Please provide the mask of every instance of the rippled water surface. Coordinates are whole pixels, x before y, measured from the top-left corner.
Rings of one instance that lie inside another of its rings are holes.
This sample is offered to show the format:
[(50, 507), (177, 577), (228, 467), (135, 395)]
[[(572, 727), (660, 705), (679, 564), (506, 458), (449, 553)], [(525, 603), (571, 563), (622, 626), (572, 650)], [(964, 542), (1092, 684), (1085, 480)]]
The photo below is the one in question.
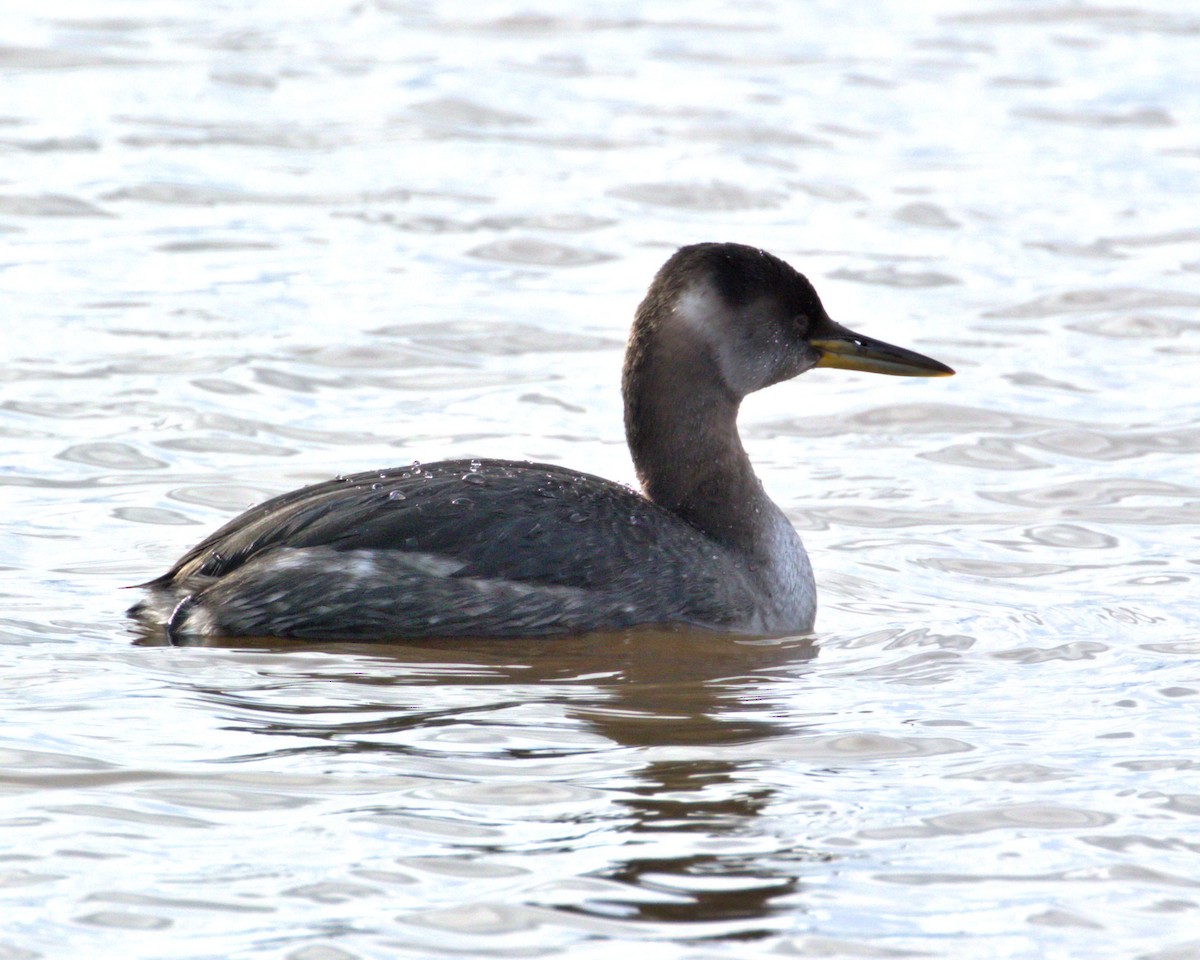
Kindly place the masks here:
[[(918, 2), (248, 2), (9, 0), (0, 45), (0, 436), (0, 685), (0, 958), (31, 958), (848, 957), (1200, 958), (1200, 598), (1200, 217), (1200, 9), (1193, 3), (922, 0)], [(749, 241), (783, 255), (814, 279), (835, 319), (952, 363), (955, 379), (919, 382), (824, 370), (750, 398), (741, 425), (763, 480), (807, 539), (823, 597), (816, 635), (772, 642), (653, 632), (538, 642), (170, 648), (130, 629), (122, 586), (150, 578), (207, 531), (261, 497), (339, 472), (454, 456), (530, 457), (630, 480), (616, 386), (627, 319), (655, 268), (679, 244), (709, 239)]]

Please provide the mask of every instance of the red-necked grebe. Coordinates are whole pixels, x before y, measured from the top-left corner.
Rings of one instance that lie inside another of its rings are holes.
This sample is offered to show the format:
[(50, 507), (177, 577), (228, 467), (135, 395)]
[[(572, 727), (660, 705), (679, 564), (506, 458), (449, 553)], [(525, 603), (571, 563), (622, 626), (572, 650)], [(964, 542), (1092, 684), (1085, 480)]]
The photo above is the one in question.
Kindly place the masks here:
[(280, 495), (240, 515), (188, 551), (168, 572), (144, 585), (151, 593), (132, 612), (164, 624), (171, 639), (210, 635), (372, 640), (444, 636), (525, 636), (616, 629), (645, 624), (682, 624), (746, 634), (781, 635), (808, 632), (815, 622), (816, 592), (808, 557), (794, 528), (763, 490), (739, 439), (735, 419), (744, 396), (819, 366), (910, 376), (945, 376), (954, 372), (934, 359), (851, 332), (830, 320), (809, 280), (767, 252), (738, 244), (704, 243), (681, 248), (661, 267), (635, 315), (623, 371), (626, 435), (643, 492), (559, 466), (500, 460), (456, 460), (355, 474)]

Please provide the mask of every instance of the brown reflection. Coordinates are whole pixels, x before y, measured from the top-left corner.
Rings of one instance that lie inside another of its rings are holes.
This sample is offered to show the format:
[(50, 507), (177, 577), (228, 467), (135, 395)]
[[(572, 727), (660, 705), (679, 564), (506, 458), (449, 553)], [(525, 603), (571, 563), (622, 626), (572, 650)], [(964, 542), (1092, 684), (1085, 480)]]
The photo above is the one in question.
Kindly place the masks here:
[[(773, 836), (767, 813), (777, 791), (748, 774), (736, 750), (723, 749), (706, 756), (703, 748), (756, 743), (794, 732), (798, 725), (772, 705), (780, 679), (817, 654), (811, 638), (756, 640), (673, 628), (537, 640), (442, 640), (393, 644), (316, 644), (277, 640), (208, 640), (199, 645), (258, 656), (265, 665), (261, 687), (230, 692), (188, 683), (206, 699), (234, 712), (242, 729), (270, 736), (309, 737), (320, 742), (311, 749), (328, 754), (391, 752), (421, 757), (421, 748), (396, 734), (471, 724), (477, 718), (518, 705), (553, 704), (611, 743), (632, 750), (618, 776), (618, 805), (626, 811), (610, 864), (590, 875), (629, 889), (631, 895), (559, 907), (566, 912), (612, 918), (614, 908), (627, 922), (686, 923), (693, 934), (741, 939), (769, 935), (784, 898), (795, 891), (805, 853), (784, 837), (769, 854), (736, 849), (738, 838)], [(611, 749), (564, 736), (562, 746), (509, 747), (514, 759), (611, 757)], [(371, 687), (444, 686), (446, 709), (430, 711), (428, 695), (409, 711), (371, 693)], [(314, 706), (309, 683), (304, 696), (280, 697), (279, 675), (294, 680), (306, 676), (337, 693)], [(494, 685), (496, 696), (462, 709), (461, 689), (477, 689)], [(138, 644), (164, 646), (164, 640), (142, 628)], [(614, 776), (610, 768), (577, 774), (587, 780)], [(288, 654), (316, 651), (330, 656), (297, 660)], [(362, 697), (346, 703), (346, 686), (361, 688)]]
[[(764, 672), (814, 658), (817, 650), (811, 638), (757, 639), (678, 628), (638, 630), (554, 638), (489, 639), (443, 638), (395, 643), (318, 643), (271, 638), (206, 638), (189, 641), (188, 646), (237, 651), (320, 652), (348, 658), (345, 673), (322, 661), (314, 680), (385, 686), (400, 684), (498, 685), (564, 682), (572, 684), (572, 696), (548, 695), (548, 700), (558, 699), (570, 714), (615, 743), (626, 746), (697, 746), (757, 741), (792, 729), (779, 719), (765, 717), (748, 690), (768, 681)], [(136, 645), (169, 646), (161, 630), (133, 620)], [(259, 732), (306, 733), (289, 722), (276, 731), (277, 716)], [(394, 664), (400, 671), (362, 671), (364, 657), (376, 665)], [(274, 716), (287, 708), (275, 703), (263, 708)], [(206, 692), (216, 700), (234, 695), (211, 689)], [(320, 728), (325, 734), (340, 728), (326, 724)], [(360, 707), (371, 707), (365, 694)]]

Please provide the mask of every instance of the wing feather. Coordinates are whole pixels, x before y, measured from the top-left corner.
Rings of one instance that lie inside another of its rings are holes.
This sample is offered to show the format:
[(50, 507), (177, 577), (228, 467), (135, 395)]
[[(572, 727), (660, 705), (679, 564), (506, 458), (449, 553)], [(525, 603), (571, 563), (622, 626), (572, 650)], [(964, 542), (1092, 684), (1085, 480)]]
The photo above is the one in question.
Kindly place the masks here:
[(481, 462), (464, 460), (362, 473), (320, 483), (273, 498), (230, 521), (187, 552), (170, 571), (147, 586), (161, 587), (193, 577), (222, 577), (275, 548), (330, 548), (340, 551), (408, 551), (441, 556), (458, 564), (454, 576), (590, 589), (612, 582), (633, 565), (660, 558), (666, 567), (711, 553), (711, 544), (689, 524), (626, 487), (601, 478), (550, 465), (494, 460)]

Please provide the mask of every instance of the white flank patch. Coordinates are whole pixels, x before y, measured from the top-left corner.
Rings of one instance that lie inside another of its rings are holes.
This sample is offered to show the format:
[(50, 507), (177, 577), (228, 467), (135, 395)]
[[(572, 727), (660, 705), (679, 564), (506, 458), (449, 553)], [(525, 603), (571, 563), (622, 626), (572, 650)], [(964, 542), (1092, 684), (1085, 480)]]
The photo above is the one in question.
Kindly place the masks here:
[(186, 609), (182, 628), (182, 632), (189, 635), (202, 636), (208, 636), (218, 633), (214, 620), (210, 611), (203, 604), (195, 604)]
[(357, 578), (364, 579), (374, 576), (378, 571), (378, 565), (371, 553), (364, 551), (356, 551), (350, 555), (349, 573)]
[(397, 555), (397, 559), (416, 572), (438, 577), (445, 577), (452, 576), (466, 565), (463, 561), (432, 553), (405, 552)]

